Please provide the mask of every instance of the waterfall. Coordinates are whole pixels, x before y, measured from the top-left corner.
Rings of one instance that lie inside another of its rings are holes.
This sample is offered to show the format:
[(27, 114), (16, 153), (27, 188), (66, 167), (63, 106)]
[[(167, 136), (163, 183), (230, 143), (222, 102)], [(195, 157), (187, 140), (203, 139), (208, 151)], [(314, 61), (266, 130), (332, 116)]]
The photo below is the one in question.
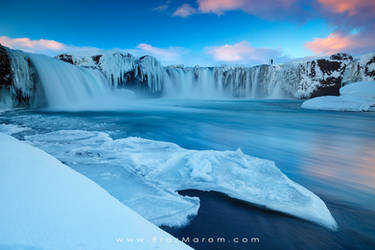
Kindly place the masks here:
[[(132, 95), (118, 88), (131, 89), (148, 96), (174, 98), (208, 98), (212, 99), (231, 98), (308, 98), (321, 95), (337, 95), (340, 86), (356, 81), (368, 81), (375, 78), (375, 54), (369, 54), (356, 59), (346, 54), (339, 54), (326, 58), (297, 61), (279, 65), (259, 65), (250, 67), (242, 66), (189, 67), (179, 66), (162, 66), (158, 60), (150, 56), (135, 57), (122, 51), (100, 51), (60, 55), (55, 58), (13, 50), (0, 46), (0, 106), (13, 107), (46, 106), (54, 108), (77, 107), (90, 103), (97, 107), (102, 107), (104, 101), (109, 105), (113, 104), (113, 95), (117, 95), (118, 100), (122, 101)], [(127, 94), (126, 98), (118, 94)]]
[(75, 66), (46, 56), (34, 54), (29, 54), (30, 59), (38, 75), (40, 83), (44, 93), (48, 107), (57, 108), (79, 105), (81, 103), (85, 103), (91, 99), (106, 95), (109, 90), (109, 84), (101, 72), (97, 70), (80, 67)]
[(2, 108), (21, 107), (46, 107), (56, 109), (74, 108), (78, 109), (91, 105), (91, 107), (100, 106), (106, 101), (108, 105), (114, 98), (121, 99), (120, 95), (128, 93), (121, 91), (115, 96), (111, 90), (111, 86), (102, 71), (94, 68), (88, 68), (76, 66), (47, 56), (23, 52), (18, 50), (13, 50), (0, 46), (0, 54), (3, 58), (1, 67), (2, 67), (0, 78), (0, 105)]
[(242, 67), (211, 67), (213, 68), (203, 67), (186, 68), (178, 67), (166, 67), (164, 75), (164, 96), (174, 98), (178, 97), (187, 98), (230, 98), (234, 97), (247, 98), (284, 98), (292, 96), (282, 88), (282, 82), (278, 77), (280, 74), (278, 70), (267, 65), (248, 68)]

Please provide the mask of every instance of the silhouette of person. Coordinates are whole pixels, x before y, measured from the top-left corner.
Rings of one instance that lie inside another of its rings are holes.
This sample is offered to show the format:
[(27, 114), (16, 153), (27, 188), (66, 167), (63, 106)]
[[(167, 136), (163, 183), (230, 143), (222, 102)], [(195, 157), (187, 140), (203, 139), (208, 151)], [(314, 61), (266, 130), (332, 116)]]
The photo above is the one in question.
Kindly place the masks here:
[(273, 63), (273, 59), (270, 60), (272, 66)]

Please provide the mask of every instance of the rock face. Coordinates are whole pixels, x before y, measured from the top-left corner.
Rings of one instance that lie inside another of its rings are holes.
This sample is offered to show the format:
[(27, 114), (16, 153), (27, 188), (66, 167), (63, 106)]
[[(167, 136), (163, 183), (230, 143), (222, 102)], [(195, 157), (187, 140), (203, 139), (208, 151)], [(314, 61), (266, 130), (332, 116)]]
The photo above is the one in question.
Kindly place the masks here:
[(65, 54), (57, 56), (58, 59), (80, 66), (97, 68), (102, 71), (113, 87), (124, 87), (154, 95), (192, 95), (189, 97), (206, 96), (248, 97), (261, 98), (273, 97), (278, 98), (289, 97), (302, 99), (328, 95), (339, 95), (340, 87), (351, 82), (362, 81), (370, 81), (375, 79), (375, 54), (371, 54), (358, 58), (354, 58), (350, 55), (343, 53), (338, 53), (326, 58), (320, 58), (299, 62), (292, 62), (279, 65), (260, 65), (251, 67), (237, 66), (203, 67), (163, 66), (154, 58), (148, 55), (138, 58), (121, 51), (100, 51), (89, 54)]
[(322, 96), (329, 95), (338, 96), (340, 87), (342, 83), (343, 75), (347, 65), (353, 61), (353, 57), (346, 54), (336, 54), (327, 59), (321, 59), (315, 60), (311, 62), (311, 72), (309, 76), (312, 80), (317, 82), (317, 88), (312, 92), (310, 97)]
[(42, 91), (38, 86), (38, 76), (27, 54), (20, 51), (11, 50), (5, 47), (0, 45), (0, 106), (5, 107), (29, 107), (42, 99), (37, 100), (36, 96), (41, 95)]
[(6, 49), (0, 45), (0, 87), (3, 88), (8, 88), (10, 87), (12, 83), (11, 72), (11, 64), (10, 59), (7, 54)]

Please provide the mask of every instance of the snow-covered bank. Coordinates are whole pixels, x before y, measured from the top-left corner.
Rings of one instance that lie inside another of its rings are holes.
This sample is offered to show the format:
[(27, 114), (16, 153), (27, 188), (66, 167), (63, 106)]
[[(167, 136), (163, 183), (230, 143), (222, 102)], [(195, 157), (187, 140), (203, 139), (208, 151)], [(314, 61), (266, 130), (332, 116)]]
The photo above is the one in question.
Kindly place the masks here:
[(307, 109), (327, 110), (338, 111), (375, 111), (375, 81), (371, 82), (360, 82), (351, 84), (345, 86), (340, 89), (340, 96), (326, 96), (318, 97), (308, 100), (303, 103), (301, 107)]
[(46, 153), (10, 136), (0, 133), (0, 205), (0, 249), (7, 249), (159, 249), (191, 249), (181, 242), (177, 241), (170, 235), (152, 224), (111, 196), (96, 184), (73, 170)]
[(101, 132), (77, 130), (62, 130), (49, 133), (25, 137), (30, 143), (45, 150), (70, 166), (81, 171), (105, 188), (125, 204), (135, 210), (154, 223), (160, 225), (178, 226), (184, 223), (189, 215), (195, 215), (200, 200), (179, 195), (176, 190), (195, 189), (206, 191), (216, 191), (224, 193), (234, 198), (240, 199), (257, 205), (288, 214), (322, 225), (333, 230), (337, 228), (336, 222), (322, 200), (310, 191), (291, 180), (278, 169), (273, 162), (249, 156), (239, 151), (187, 150), (175, 144), (132, 137), (114, 140), (108, 134)]

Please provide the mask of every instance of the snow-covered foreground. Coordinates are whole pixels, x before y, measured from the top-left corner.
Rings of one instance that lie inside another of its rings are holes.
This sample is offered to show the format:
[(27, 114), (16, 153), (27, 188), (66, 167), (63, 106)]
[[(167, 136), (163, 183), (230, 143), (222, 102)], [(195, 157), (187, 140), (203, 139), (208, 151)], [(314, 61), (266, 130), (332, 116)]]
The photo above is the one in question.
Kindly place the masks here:
[(10, 136), (0, 133), (0, 202), (1, 206), (0, 219), (0, 249), (7, 249), (190, 249), (189, 247), (176, 240), (170, 235), (152, 224), (111, 196), (106, 191), (90, 180), (66, 166), (56, 159), (44, 152)]
[(233, 151), (191, 150), (184, 149), (175, 144), (132, 137), (114, 140), (106, 133), (93, 131), (73, 130), (61, 130), (53, 132), (24, 137), (30, 143), (45, 150), (78, 171), (85, 174), (104, 187), (114, 196), (152, 222), (158, 225), (180, 226), (188, 222), (188, 217), (197, 213), (199, 206), (199, 199), (179, 195), (176, 191), (180, 190), (193, 189), (222, 192), (234, 198), (240, 199), (257, 205), (288, 214), (322, 225), (333, 230), (337, 228), (336, 222), (322, 200), (304, 187), (292, 181), (279, 170), (273, 162), (245, 155), (239, 150)]
[(351, 84), (345, 86), (340, 89), (340, 96), (326, 96), (318, 97), (308, 100), (303, 103), (301, 107), (307, 109), (327, 110), (340, 111), (368, 111), (375, 110), (375, 81), (371, 82), (359, 82)]

